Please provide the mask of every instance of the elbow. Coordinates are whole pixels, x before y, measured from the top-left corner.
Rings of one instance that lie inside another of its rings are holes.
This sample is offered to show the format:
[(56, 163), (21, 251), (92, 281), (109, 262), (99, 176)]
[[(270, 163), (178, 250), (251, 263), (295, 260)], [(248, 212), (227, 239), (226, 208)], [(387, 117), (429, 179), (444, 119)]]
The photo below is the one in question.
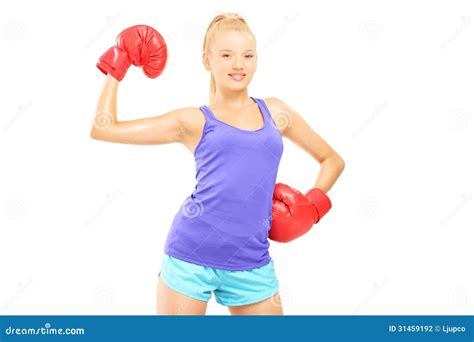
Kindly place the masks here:
[(90, 133), (90, 138), (94, 139), (95, 140), (102, 140), (96, 129), (93, 128)]
[(339, 174), (339, 175), (342, 174), (343, 171), (345, 167), (345, 162), (338, 154), (337, 159), (337, 163)]
[(338, 174), (341, 174), (343, 171), (345, 167), (345, 162), (341, 156), (338, 156), (340, 155), (336, 153), (330, 157), (328, 157), (325, 161), (325, 163), (327, 159), (327, 163), (329, 166), (330, 164), (332, 169), (337, 170)]
[(342, 174), (343, 169), (344, 171), (345, 166), (345, 162), (340, 156), (339, 158), (340, 171)]

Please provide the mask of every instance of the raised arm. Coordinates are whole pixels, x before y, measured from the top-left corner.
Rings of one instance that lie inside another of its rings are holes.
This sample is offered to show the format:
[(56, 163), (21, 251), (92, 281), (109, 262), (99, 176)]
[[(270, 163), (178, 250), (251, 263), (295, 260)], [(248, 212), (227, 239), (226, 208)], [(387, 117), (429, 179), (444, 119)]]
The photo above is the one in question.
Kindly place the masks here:
[(106, 78), (102, 92), (100, 96), (92, 129), (90, 135), (93, 139), (117, 143), (147, 145), (173, 143), (178, 142), (182, 143), (185, 138), (186, 132), (186, 120), (197, 110), (192, 107), (183, 108), (171, 111), (161, 115), (128, 121), (117, 121), (117, 111), (116, 100), (119, 83), (116, 79), (109, 74)]
[(183, 142), (189, 128), (186, 124), (189, 114), (196, 110), (192, 108), (184, 108), (172, 111), (159, 116), (121, 122), (117, 120), (116, 100), (119, 83), (124, 77), (127, 71), (132, 64), (143, 69), (144, 73), (151, 78), (156, 78), (162, 73), (167, 61), (167, 48), (164, 40), (160, 33), (150, 26), (142, 25), (135, 25), (124, 30), (117, 36), (116, 44), (107, 50), (99, 59), (97, 66), (107, 77), (99, 101), (90, 135), (94, 139), (117, 143), (132, 144), (161, 144), (177, 142)]

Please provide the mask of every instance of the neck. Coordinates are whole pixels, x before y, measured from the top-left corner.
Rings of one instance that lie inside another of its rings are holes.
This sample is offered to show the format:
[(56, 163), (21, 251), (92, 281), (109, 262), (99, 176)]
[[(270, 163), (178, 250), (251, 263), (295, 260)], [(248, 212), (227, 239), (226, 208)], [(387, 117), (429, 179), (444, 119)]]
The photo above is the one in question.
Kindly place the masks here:
[(246, 89), (234, 91), (235, 90), (229, 90), (217, 89), (215, 93), (211, 93), (209, 101), (209, 105), (215, 108), (220, 108), (239, 109), (254, 102), (249, 98), (247, 88)]

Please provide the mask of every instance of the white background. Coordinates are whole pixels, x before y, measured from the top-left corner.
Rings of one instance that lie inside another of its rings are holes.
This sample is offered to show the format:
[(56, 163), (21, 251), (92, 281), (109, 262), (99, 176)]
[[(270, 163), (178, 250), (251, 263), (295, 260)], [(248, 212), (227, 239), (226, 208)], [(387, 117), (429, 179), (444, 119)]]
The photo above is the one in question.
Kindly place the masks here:
[[(155, 314), (155, 291), (165, 240), (173, 217), (196, 183), (193, 155), (182, 145), (136, 146), (94, 141), (89, 135), (96, 105), (105, 77), (95, 66), (98, 57), (114, 44), (116, 35), (129, 25), (146, 24), (155, 27), (166, 40), (170, 56), (164, 73), (157, 79), (146, 78), (140, 69), (132, 67), (119, 87), (118, 106), (119, 121), (159, 115), (177, 108), (208, 104), (209, 76), (200, 61), (205, 30), (217, 11), (234, 11), (244, 15), (257, 38), (258, 70), (249, 88), (249, 95), (261, 98), (276, 96), (291, 105), (346, 161), (346, 169), (329, 194), (334, 208), (307, 235), (289, 244), (271, 243), (270, 254), (274, 258), (285, 314), (473, 314), (474, 303), (473, 248), (473, 165), (474, 7), (470, 1), (271, 1), (104, 1), (96, 2), (28, 1), (2, 2), (0, 6), (0, 280), (0, 314)], [(287, 138), (277, 181), (305, 191), (314, 185), (320, 165)], [(207, 314), (230, 314), (211, 298)]]

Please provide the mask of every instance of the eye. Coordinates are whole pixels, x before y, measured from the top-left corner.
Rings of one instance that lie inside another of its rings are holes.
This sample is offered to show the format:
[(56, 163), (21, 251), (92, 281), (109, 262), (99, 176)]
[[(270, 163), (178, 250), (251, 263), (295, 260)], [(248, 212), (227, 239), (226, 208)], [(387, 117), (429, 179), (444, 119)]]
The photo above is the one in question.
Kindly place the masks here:
[(222, 57), (224, 57), (231, 56), (229, 54), (223, 54)]
[(255, 56), (251, 55), (246, 55), (246, 57), (250, 57), (251, 58)]

